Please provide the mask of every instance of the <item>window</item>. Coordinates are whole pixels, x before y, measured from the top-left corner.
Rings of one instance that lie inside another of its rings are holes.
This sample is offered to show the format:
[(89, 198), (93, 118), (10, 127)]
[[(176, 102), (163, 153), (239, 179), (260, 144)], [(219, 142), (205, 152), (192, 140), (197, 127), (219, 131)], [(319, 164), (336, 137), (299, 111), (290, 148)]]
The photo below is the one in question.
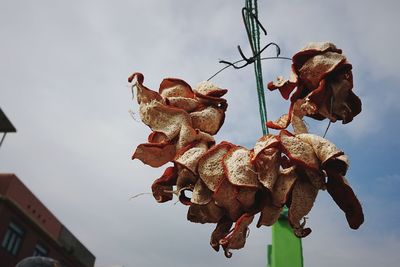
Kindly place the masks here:
[(22, 239), (24, 234), (24, 230), (19, 226), (16, 224), (12, 222), (10, 222), (3, 240), (2, 243), (2, 247), (7, 251), (13, 255), (16, 256), (22, 244)]
[(48, 255), (48, 249), (42, 245), (38, 243), (35, 246), (33, 254), (33, 256), (42, 256), (44, 257)]

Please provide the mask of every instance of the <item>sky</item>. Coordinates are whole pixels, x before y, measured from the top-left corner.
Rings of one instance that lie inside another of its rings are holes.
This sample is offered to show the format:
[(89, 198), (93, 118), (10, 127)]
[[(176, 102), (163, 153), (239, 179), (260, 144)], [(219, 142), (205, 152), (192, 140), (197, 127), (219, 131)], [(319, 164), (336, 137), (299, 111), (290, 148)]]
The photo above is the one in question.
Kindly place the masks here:
[[(271, 228), (256, 228), (253, 224), (245, 247), (226, 260), (222, 253), (215, 253), (209, 245), (209, 236), (215, 225), (194, 224), (186, 221), (186, 207), (170, 202), (159, 204), (148, 194), (129, 201), (130, 196), (149, 191), (152, 182), (162, 174), (164, 168), (154, 169), (130, 158), (136, 146), (145, 142), (150, 129), (139, 121), (137, 104), (133, 100), (126, 79), (133, 72), (143, 72), (147, 86), (156, 90), (163, 77), (178, 77), (193, 85), (205, 80), (222, 67), (218, 62), (222, 59), (232, 61), (240, 59), (236, 48), (239, 44), (248, 55), (249, 48), (240, 12), (245, 1), (221, 0), (187, 1), (182, 0), (44, 1), (0, 0), (0, 106), (19, 131), (15, 134), (8, 134), (0, 150), (0, 172), (15, 173), (57, 217), (96, 257), (96, 266), (265, 266), (267, 245), (271, 242)], [(349, 124), (332, 124), (326, 137), (349, 155), (351, 166), (347, 177), (362, 204), (366, 222), (356, 231), (349, 229), (343, 214), (325, 191), (320, 193), (307, 221), (314, 232), (303, 240), (304, 266), (398, 266), (400, 259), (400, 210), (399, 206), (400, 168), (397, 161), (400, 142), (398, 136), (400, 103), (398, 64), (400, 59), (397, 51), (400, 35), (398, 13), (400, 3), (394, 0), (369, 1), (259, 0), (259, 18), (269, 33), (260, 43), (276, 42), (281, 46), (282, 56), (290, 57), (310, 41), (331, 41), (341, 48), (353, 66), (354, 91), (363, 101), (363, 111)], [(226, 96), (229, 104), (224, 125), (216, 137), (217, 142), (225, 140), (251, 148), (261, 135), (253, 68), (249, 67), (241, 70), (226, 70), (213, 79), (214, 84), (230, 90)], [(290, 61), (263, 61), (264, 83), (289, 73)], [(275, 92), (267, 92), (268, 118), (275, 119), (288, 110), (288, 104)], [(322, 135), (328, 123), (308, 121), (311, 132)], [(265, 56), (275, 55), (272, 49), (265, 52)]]

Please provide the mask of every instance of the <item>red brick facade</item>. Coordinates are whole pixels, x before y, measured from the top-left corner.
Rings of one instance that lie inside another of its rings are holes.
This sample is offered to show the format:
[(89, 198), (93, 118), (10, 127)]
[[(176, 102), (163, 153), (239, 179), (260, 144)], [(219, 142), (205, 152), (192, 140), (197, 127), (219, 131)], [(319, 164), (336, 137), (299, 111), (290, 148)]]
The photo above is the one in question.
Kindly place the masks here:
[[(14, 174), (0, 174), (0, 267), (14, 267), (21, 259), (34, 255), (35, 246), (39, 244), (48, 250), (47, 256), (60, 261), (64, 267), (90, 267), (94, 265), (95, 258), (58, 220), (32, 193)], [(17, 253), (14, 255), (1, 246), (11, 222), (25, 231)], [(65, 233), (68, 235), (65, 239)]]

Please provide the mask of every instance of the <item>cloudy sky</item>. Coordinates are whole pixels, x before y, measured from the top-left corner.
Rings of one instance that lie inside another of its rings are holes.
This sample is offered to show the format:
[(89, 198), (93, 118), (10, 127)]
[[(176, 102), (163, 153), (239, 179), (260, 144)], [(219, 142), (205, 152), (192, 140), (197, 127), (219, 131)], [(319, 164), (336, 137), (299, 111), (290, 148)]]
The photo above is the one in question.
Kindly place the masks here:
[[(150, 130), (128, 114), (129, 109), (137, 115), (137, 104), (132, 101), (126, 78), (135, 70), (144, 73), (146, 86), (156, 89), (163, 77), (179, 77), (194, 85), (210, 76), (221, 67), (217, 60), (238, 60), (237, 44), (249, 51), (240, 11), (245, 1), (219, 0), (195, 1), (174, 0), (120, 1), (38, 1), (2, 0), (0, 11), (0, 106), (17, 128), (19, 133), (8, 135), (0, 151), (0, 172), (14, 172), (97, 257), (96, 265), (151, 266), (265, 266), (267, 246), (271, 239), (270, 228), (252, 228), (245, 248), (235, 252), (231, 260), (213, 251), (208, 243), (213, 226), (186, 222), (186, 208), (172, 202), (158, 204), (148, 195), (129, 201), (130, 196), (143, 192), (150, 192), (151, 182), (162, 174), (162, 168), (154, 169), (130, 158), (135, 146), (144, 142)], [(400, 210), (399, 206), (400, 168), (396, 161), (400, 147), (398, 114), (400, 110), (398, 63), (400, 58), (397, 51), (400, 35), (398, 13), (400, 6), (396, 0), (366, 1), (325, 1), (309, 0), (265, 1), (259, 0), (259, 17), (269, 32), (261, 43), (276, 41), (281, 47), (283, 56), (290, 56), (310, 41), (332, 41), (343, 51), (353, 65), (354, 89), (363, 101), (363, 112), (348, 125), (334, 124), (326, 135), (349, 155), (351, 163), (348, 178), (364, 207), (365, 222), (358, 231), (349, 229), (343, 214), (324, 191), (319, 196), (308, 221), (314, 232), (303, 241), (305, 266), (398, 266), (400, 259)], [(261, 135), (253, 71), (250, 67), (241, 71), (227, 70), (214, 79), (215, 84), (230, 90), (227, 96), (229, 106), (225, 124), (216, 137), (217, 141), (227, 140), (250, 148)], [(264, 83), (289, 72), (290, 62), (263, 61)], [(267, 94), (268, 113), (272, 120), (287, 111), (287, 104), (275, 92)], [(322, 135), (327, 123), (310, 123), (312, 133)], [(265, 56), (274, 54), (270, 49)]]

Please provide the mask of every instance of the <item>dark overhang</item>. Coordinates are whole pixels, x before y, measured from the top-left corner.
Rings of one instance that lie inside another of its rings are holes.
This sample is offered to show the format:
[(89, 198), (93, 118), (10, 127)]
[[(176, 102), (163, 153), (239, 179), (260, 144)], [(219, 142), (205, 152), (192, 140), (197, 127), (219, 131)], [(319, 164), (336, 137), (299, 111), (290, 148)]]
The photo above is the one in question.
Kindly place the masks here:
[(0, 108), (0, 132), (5, 133), (14, 132), (18, 131), (16, 129), (11, 122)]

